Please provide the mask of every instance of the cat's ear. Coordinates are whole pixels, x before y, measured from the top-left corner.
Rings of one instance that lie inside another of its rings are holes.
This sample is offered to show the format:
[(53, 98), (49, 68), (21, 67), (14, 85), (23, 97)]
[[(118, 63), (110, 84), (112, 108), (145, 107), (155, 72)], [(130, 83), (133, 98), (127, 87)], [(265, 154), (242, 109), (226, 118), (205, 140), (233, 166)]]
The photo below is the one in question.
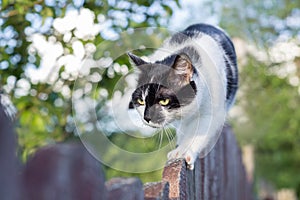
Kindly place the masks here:
[(134, 109), (134, 105), (132, 101), (130, 101), (129, 104), (128, 109)]
[(177, 55), (174, 60), (172, 67), (173, 69), (170, 74), (170, 75), (172, 79), (178, 81), (177, 84), (181, 85), (182, 86), (190, 83), (191, 79), (193, 75), (193, 68), (192, 63), (190, 59), (187, 55), (182, 53), (182, 54)]
[(136, 66), (140, 66), (148, 63), (139, 57), (129, 52), (127, 52), (127, 54), (131, 60)]

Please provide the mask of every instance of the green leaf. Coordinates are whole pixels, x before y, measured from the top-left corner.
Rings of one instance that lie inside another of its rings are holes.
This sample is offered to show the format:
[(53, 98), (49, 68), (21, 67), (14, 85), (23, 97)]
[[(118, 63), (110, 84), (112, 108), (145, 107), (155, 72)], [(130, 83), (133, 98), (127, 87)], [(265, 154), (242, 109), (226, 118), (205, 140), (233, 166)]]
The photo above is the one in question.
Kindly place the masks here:
[(7, 7), (9, 3), (9, 0), (2, 0), (2, 7), (1, 11), (2, 9)]
[(39, 115), (34, 115), (32, 121), (32, 125), (36, 131), (40, 132), (41, 131), (45, 131), (45, 122), (41, 116)]

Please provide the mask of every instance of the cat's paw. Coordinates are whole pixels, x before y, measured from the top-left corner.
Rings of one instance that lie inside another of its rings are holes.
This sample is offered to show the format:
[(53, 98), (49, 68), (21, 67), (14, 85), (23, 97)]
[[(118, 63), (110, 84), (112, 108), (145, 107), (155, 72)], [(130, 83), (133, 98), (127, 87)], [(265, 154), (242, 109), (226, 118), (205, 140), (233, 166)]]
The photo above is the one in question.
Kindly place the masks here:
[(178, 148), (177, 148), (173, 150), (168, 153), (167, 156), (168, 160), (174, 160), (179, 158), (183, 158), (179, 156), (181, 155), (181, 154)]
[(168, 156), (168, 160), (183, 158), (184, 158), (187, 164), (188, 169), (193, 170), (194, 168), (194, 164), (197, 158), (197, 153), (195, 153), (190, 150), (185, 150), (184, 152), (181, 148), (177, 148), (168, 153), (167, 158)]
[(198, 154), (193, 152), (189, 150), (190, 151), (188, 151), (184, 154), (184, 158), (187, 164), (187, 168), (191, 170), (195, 169), (194, 168), (194, 164), (197, 158), (197, 156)]

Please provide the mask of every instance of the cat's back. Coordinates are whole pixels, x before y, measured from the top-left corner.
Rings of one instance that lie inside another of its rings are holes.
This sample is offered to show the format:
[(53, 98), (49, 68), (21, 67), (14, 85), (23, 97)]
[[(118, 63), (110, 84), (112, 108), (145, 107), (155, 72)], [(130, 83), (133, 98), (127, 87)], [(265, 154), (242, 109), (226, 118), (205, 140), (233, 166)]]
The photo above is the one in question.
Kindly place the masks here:
[[(227, 101), (228, 107), (230, 107), (234, 101), (236, 92), (238, 87), (238, 72), (236, 55), (234, 46), (231, 40), (227, 34), (221, 29), (211, 25), (205, 24), (199, 23), (201, 24), (195, 24), (188, 27), (184, 30), (173, 35), (167, 43), (168, 49), (175, 49), (178, 51), (182, 51), (186, 53), (190, 56), (192, 60), (197, 60), (193, 59), (195, 54), (201, 54), (197, 49), (197, 45), (201, 46), (202, 49), (205, 49), (208, 54), (215, 60), (221, 57), (221, 62), (215, 62), (218, 63), (225, 63), (225, 67), (227, 87), (226, 97)], [(192, 51), (186, 46), (191, 46), (195, 47), (196, 51)], [(204, 56), (203, 54), (198, 57)]]
[(174, 46), (175, 45), (184, 45), (188, 40), (193, 39), (201, 38), (204, 34), (209, 36), (219, 45), (220, 45), (225, 52), (228, 56), (232, 64), (236, 65), (236, 57), (234, 45), (226, 33), (222, 30), (221, 29), (211, 25), (200, 23), (199, 24), (195, 24), (188, 27), (184, 30), (175, 34), (170, 38), (169, 43)]

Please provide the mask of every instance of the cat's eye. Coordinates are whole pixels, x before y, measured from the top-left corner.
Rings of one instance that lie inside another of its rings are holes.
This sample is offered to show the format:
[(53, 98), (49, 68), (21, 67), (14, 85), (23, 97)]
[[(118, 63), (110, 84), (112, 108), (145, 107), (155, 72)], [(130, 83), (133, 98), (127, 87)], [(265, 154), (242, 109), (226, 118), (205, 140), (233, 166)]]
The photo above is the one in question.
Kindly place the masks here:
[(159, 101), (159, 104), (163, 106), (165, 106), (169, 104), (170, 100), (171, 99), (163, 99)]
[(141, 99), (137, 99), (138, 104), (143, 105), (145, 104), (145, 101)]

